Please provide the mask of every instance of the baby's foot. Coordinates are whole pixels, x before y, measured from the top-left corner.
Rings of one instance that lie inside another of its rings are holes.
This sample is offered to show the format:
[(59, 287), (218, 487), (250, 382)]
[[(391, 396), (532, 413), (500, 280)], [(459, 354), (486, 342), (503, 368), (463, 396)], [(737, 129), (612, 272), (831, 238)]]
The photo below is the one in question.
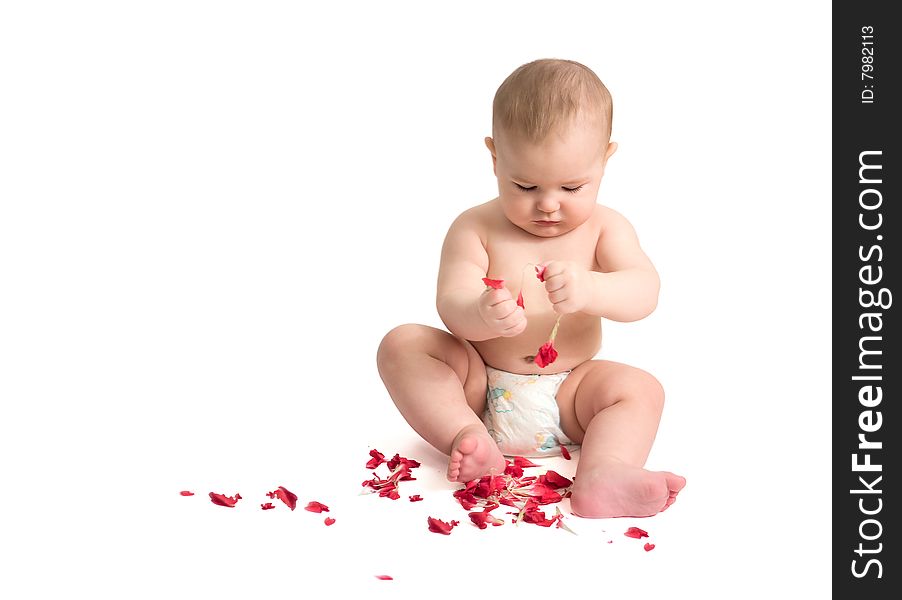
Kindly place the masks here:
[(675, 500), (678, 493), (686, 484), (685, 478), (666, 471), (656, 472), (614, 461), (610, 461), (599, 465), (590, 471), (579, 473), (572, 488), (571, 501), (571, 510), (578, 516), (596, 518), (621, 517), (642, 517), (651, 516), (669, 507)]
[(502, 473), (506, 466), (506, 462), (496, 443), (482, 425), (470, 425), (461, 430), (452, 444), (447, 474), (448, 481), (467, 482), (491, 473)]

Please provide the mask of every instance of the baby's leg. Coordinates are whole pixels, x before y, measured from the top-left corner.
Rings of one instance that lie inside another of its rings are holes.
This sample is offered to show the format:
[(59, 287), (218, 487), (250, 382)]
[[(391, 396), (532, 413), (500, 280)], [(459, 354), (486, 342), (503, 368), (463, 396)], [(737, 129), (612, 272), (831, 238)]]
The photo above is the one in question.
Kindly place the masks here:
[(669, 507), (685, 484), (685, 478), (666, 471), (649, 471), (643, 468), (653, 443), (663, 407), (664, 393), (656, 379), (640, 369), (608, 361), (590, 361), (574, 370), (563, 384), (558, 395), (563, 432), (575, 441), (583, 440), (571, 498), (571, 508), (575, 514), (586, 517), (641, 517), (653, 515)]
[(389, 393), (401, 413), (414, 430), (430, 444), (450, 457), (447, 478), (451, 481), (467, 481), (478, 478), (493, 471), (500, 472), (505, 469), (505, 459), (482, 423), (481, 417), (486, 401), (486, 372), (482, 359), (471, 345), (442, 330), (420, 325), (402, 325), (389, 332), (382, 341), (377, 354), (378, 369)]

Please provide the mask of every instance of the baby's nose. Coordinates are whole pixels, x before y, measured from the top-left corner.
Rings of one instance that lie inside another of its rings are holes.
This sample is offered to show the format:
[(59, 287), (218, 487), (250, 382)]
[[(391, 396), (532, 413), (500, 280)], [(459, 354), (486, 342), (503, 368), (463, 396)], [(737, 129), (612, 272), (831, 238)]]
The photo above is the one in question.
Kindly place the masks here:
[(550, 214), (555, 212), (560, 208), (560, 203), (556, 198), (554, 194), (545, 192), (547, 193), (542, 194), (537, 203), (537, 209), (544, 213)]

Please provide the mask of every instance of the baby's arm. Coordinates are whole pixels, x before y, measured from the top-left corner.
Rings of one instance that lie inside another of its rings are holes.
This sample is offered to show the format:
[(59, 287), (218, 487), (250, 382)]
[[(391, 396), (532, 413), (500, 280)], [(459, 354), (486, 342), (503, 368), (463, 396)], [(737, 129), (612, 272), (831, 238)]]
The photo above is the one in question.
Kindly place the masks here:
[(554, 261), (548, 263), (544, 275), (546, 289), (555, 311), (562, 314), (579, 312), (623, 322), (639, 320), (650, 314), (656, 307), (660, 283), (657, 272), (640, 246), (634, 229), (622, 215), (610, 209), (605, 209), (604, 225), (597, 241), (595, 255), (601, 272), (589, 271), (575, 263)]
[(606, 209), (608, 214), (596, 247), (596, 260), (602, 272), (591, 272), (595, 287), (589, 303), (583, 311), (621, 322), (635, 321), (646, 317), (656, 309), (660, 285), (659, 276), (651, 261), (641, 248), (635, 230), (625, 217), (610, 209)]
[(498, 337), (510, 337), (520, 334), (526, 327), (525, 312), (516, 303), (507, 288), (487, 290), (481, 279), (487, 275), (489, 260), (483, 243), (478, 233), (479, 221), (472, 212), (467, 212), (456, 219), (449, 229), (443, 245), (439, 273), (436, 306), (442, 320), (452, 333), (467, 340), (480, 341)]

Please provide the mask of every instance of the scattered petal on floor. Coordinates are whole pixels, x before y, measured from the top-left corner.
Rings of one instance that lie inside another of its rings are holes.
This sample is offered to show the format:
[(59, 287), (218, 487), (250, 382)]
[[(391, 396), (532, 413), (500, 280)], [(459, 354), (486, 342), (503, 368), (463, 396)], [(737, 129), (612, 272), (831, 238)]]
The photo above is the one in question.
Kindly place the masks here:
[(640, 528), (634, 527), (629, 527), (627, 531), (624, 534), (625, 536), (637, 539), (640, 539), (644, 537), (649, 537), (648, 533)]
[(194, 494), (194, 492), (188, 491), (181, 491), (180, 494), (182, 496), (193, 496)]
[(261, 504), (261, 509), (263, 510), (267, 510), (274, 509), (275, 505), (270, 502), (268, 502), (264, 504)]
[(222, 494), (211, 492), (210, 491), (209, 496), (214, 504), (227, 507), (234, 507), (235, 505), (241, 498), (240, 494), (236, 493), (233, 497), (229, 497)]
[(393, 577), (392, 577), (388, 575), (377, 575), (375, 576), (377, 579), (384, 580), (393, 580)]
[(453, 520), (449, 523), (432, 517), (427, 517), (428, 528), (430, 532), (443, 534), (448, 536), (453, 528), (459, 524), (459, 521)]
[(647, 552), (650, 551), (655, 548), (655, 545), (650, 543), (646, 543), (644, 546), (644, 550)]
[(297, 496), (285, 488), (279, 485), (279, 488), (272, 493), (276, 497), (283, 501), (292, 511), (295, 510), (297, 502)]
[(312, 512), (318, 513), (325, 512), (329, 512), (329, 507), (319, 502), (315, 501), (311, 501), (305, 506), (305, 510)]
[(330, 517), (326, 517), (324, 520), (325, 526), (329, 526), (333, 525), (336, 521), (334, 518)]

